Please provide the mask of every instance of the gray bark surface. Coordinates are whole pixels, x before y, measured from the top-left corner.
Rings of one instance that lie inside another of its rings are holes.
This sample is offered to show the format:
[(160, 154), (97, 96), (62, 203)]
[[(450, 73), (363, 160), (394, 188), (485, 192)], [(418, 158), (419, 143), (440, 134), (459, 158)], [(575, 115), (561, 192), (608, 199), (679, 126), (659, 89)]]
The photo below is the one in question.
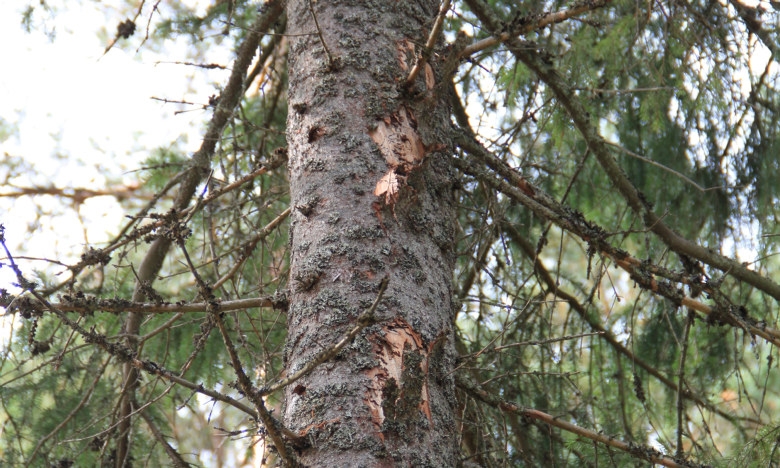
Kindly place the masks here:
[(288, 428), (306, 435), (307, 445), (297, 453), (304, 466), (454, 466), (458, 464), (455, 412), (452, 287), (454, 222), (453, 179), (448, 138), (449, 115), (438, 69), (444, 58), (434, 55), (410, 91), (401, 86), (419, 54), (437, 14), (438, 1), (397, 2), (311, 2), (305, 0), (288, 3), (290, 86), (288, 124), (289, 164), (292, 202), (290, 300), (285, 358), (288, 375), (299, 369), (314, 355), (335, 343), (376, 298), (380, 281), (387, 276), (390, 284), (376, 312), (378, 322), (367, 328), (336, 357), (286, 389), (283, 419)]

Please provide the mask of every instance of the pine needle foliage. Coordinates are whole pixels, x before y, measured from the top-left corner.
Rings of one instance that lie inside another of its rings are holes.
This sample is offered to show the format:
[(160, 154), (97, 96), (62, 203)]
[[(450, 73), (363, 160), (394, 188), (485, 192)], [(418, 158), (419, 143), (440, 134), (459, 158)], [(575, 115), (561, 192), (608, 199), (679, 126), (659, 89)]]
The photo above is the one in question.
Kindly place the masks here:
[[(457, 420), (464, 466), (647, 466), (648, 461), (673, 466), (773, 466), (779, 464), (777, 346), (780, 342), (777, 208), (780, 159), (777, 46), (780, 15), (768, 2), (714, 1), (551, 1), (453, 0), (431, 60), (454, 59), (457, 66), (446, 86), (452, 102), (452, 136), (447, 145), (457, 168), (457, 255), (452, 288), (460, 305), (452, 323), (457, 339)], [(203, 138), (219, 112), (229, 112), (212, 150), (203, 150), (205, 167), (175, 141), (165, 148), (145, 148), (146, 159), (129, 173), (139, 189), (111, 194), (127, 216), (123, 225), (108, 227), (113, 240), (40, 263), (14, 239), (3, 237), (2, 268), (20, 267), (15, 286), (4, 286), (0, 303), (10, 336), (0, 355), (0, 461), (3, 466), (115, 466), (127, 363), (132, 362), (141, 374), (134, 395), (128, 466), (165, 466), (183, 460), (196, 466), (251, 466), (290, 462), (271, 448), (269, 429), (252, 411), (231, 362), (233, 351), (257, 389), (283, 380), (290, 261), (287, 217), (291, 209), (306, 214), (318, 201), (291, 207), (286, 157), (288, 39), (285, 15), (276, 13), (260, 39), (234, 105), (223, 110), (227, 81), (203, 99)], [(238, 50), (250, 38), (255, 22), (280, 2), (216, 1), (199, 14), (183, 2), (127, 2), (123, 12), (149, 30), (112, 45), (130, 51), (165, 51), (175, 38), (187, 37), (187, 50), (171, 49), (177, 63), (213, 64), (208, 47)], [(8, 156), (4, 160), (5, 200), (54, 196), (65, 210), (74, 205), (67, 191), (24, 190), (11, 184), (35, 166)], [(40, 4), (20, 13), (25, 30), (47, 32), (67, 5)], [(139, 280), (140, 265), (154, 241), (167, 237), (172, 244), (152, 282)], [(137, 349), (129, 352), (125, 314), (146, 311)], [(233, 62), (185, 69), (226, 80)], [(179, 207), (178, 187), (196, 172), (200, 178), (193, 195)], [(60, 215), (40, 208), (30, 228), (30, 237)], [(281, 411), (281, 392), (263, 395), (273, 417)], [(218, 305), (226, 331), (222, 335), (212, 313)], [(491, 38), (501, 39), (477, 51), (467, 48)], [(1, 119), (4, 139), (16, 130)], [(319, 307), (337, 309), (343, 304), (325, 300)], [(576, 10), (580, 12), (555, 21), (543, 21)]]

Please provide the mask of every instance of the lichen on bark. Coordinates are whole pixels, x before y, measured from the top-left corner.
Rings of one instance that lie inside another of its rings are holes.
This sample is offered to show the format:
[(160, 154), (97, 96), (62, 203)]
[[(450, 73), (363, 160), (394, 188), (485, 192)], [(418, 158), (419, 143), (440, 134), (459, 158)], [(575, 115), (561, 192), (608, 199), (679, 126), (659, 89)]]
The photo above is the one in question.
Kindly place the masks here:
[[(454, 215), (450, 143), (442, 138), (450, 124), (445, 97), (437, 97), (432, 90), (439, 63), (431, 61), (412, 92), (402, 87), (411, 64), (420, 55), (413, 45), (424, 43), (439, 6), (435, 1), (397, 2), (353, 1), (334, 3), (302, 0), (288, 2), (290, 48), (288, 138), (292, 206), (298, 207), (291, 216), (291, 290), (285, 358), (288, 372), (301, 368), (309, 357), (335, 342), (375, 298), (381, 278), (389, 277), (389, 287), (376, 312), (378, 323), (369, 327), (331, 361), (319, 366), (299, 383), (304, 392), (286, 389), (284, 421), (292, 430), (306, 433), (309, 445), (298, 454), (307, 466), (389, 466), (397, 464), (420, 466), (454, 466), (459, 463), (454, 421), (454, 388), (449, 373), (454, 362), (451, 324)], [(376, 193), (382, 177), (396, 181), (392, 192)], [(392, 419), (385, 418), (383, 408), (392, 409)], [(315, 34), (314, 14), (322, 34)]]

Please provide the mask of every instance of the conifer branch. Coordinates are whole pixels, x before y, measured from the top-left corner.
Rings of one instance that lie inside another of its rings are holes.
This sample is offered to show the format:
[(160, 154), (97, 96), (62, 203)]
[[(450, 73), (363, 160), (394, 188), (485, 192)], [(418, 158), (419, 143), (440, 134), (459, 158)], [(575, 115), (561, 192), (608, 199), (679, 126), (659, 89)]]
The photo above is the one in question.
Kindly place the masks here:
[[(539, 15), (531, 15), (517, 19), (514, 24), (505, 25), (506, 30), (495, 33), (491, 37), (480, 40), (468, 46), (462, 50), (460, 57), (465, 58), (484, 50), (506, 42), (518, 37), (554, 24), (562, 22), (607, 5), (611, 0), (598, 0), (594, 1), (582, 1), (563, 11), (547, 13)], [(477, 1), (466, 1), (470, 8), (478, 14), (486, 12), (489, 7)]]
[[(122, 363), (128, 363), (137, 369), (162, 378), (166, 380), (230, 405), (250, 415), (255, 416), (255, 412), (252, 408), (225, 395), (189, 381), (169, 370), (152, 361), (138, 359), (136, 352), (120, 343), (110, 342), (106, 336), (84, 328), (77, 322), (71, 319), (63, 312), (50, 303), (32, 286), (28, 286), (28, 291), (37, 299), (39, 306), (28, 310), (33, 316), (38, 316), (45, 310), (50, 312), (57, 316), (62, 322), (81, 336), (87, 344), (95, 344)], [(17, 276), (22, 284), (32, 285), (32, 283), (26, 280), (16, 265), (0, 234), (0, 243), (6, 250), (13, 268), (17, 272)], [(6, 307), (13, 306), (13, 302)], [(19, 298), (21, 302), (25, 298)]]
[[(568, 303), (569, 305), (594, 332), (598, 332), (600, 337), (606, 341), (616, 352), (626, 357), (632, 364), (637, 366), (659, 381), (670, 390), (676, 391), (678, 387), (674, 381), (627, 348), (592, 315), (588, 313), (587, 307), (580, 302), (573, 294), (560, 287), (538, 257), (535, 247), (524, 237), (520, 234), (514, 226), (506, 220), (501, 220), (502, 227), (514, 243), (518, 245), (526, 257), (533, 262), (534, 269), (539, 276), (540, 281), (546, 286), (548, 292)], [(683, 396), (695, 403), (720, 416), (736, 426), (738, 420), (744, 420), (756, 424), (761, 424), (758, 420), (746, 418), (739, 418), (732, 414), (722, 410), (712, 403), (688, 388), (683, 388)]]
[[(767, 327), (762, 323), (736, 316), (733, 312), (733, 307), (720, 305), (710, 306), (688, 296), (668, 281), (657, 280), (651, 271), (644, 268), (644, 264), (627, 253), (610, 245), (604, 240), (608, 235), (607, 231), (587, 219), (579, 212), (559, 203), (551, 196), (528, 181), (502, 161), (489, 153), (480, 144), (461, 134), (458, 141), (462, 148), (477, 155), (481, 161), (507, 180), (497, 180), (483, 169), (480, 164), (459, 159), (454, 160), (456, 167), (484, 182), (530, 209), (538, 216), (553, 222), (561, 228), (574, 234), (603, 254), (609, 257), (630, 275), (633, 280), (644, 289), (666, 298), (680, 306), (688, 307), (719, 321), (741, 329), (753, 336), (758, 336), (780, 347), (780, 331)], [(708, 291), (716, 291), (708, 287)]]
[(67, 425), (90, 400), (110, 360), (107, 358), (97, 371), (94, 378), (89, 386), (85, 391), (81, 399), (64, 418), (60, 421), (60, 423), (45, 436), (38, 440), (25, 466), (31, 466), (38, 453), (45, 443), (53, 437)]
[(231, 365), (237, 378), (237, 389), (247, 396), (254, 406), (257, 416), (263, 424), (267, 433), (275, 447), (280, 458), (283, 462), (284, 466), (295, 467), (299, 466), (294, 453), (290, 451), (283, 436), (282, 424), (268, 410), (262, 397), (258, 392), (247, 375), (223, 319), (223, 314), (216, 299), (213, 295), (212, 288), (203, 281), (191, 259), (185, 246), (184, 237), (179, 237), (176, 241), (183, 254), (187, 264), (196, 281), (201, 298), (209, 304), (208, 310), (211, 321), (215, 323), (220, 333), (229, 356)]
[(589, 115), (580, 101), (560, 75), (534, 48), (525, 47), (520, 41), (510, 43), (510, 49), (514, 55), (536, 73), (550, 88), (557, 98), (559, 103), (564, 107), (590, 149), (594, 154), (606, 174), (634, 212), (643, 219), (645, 226), (654, 233), (670, 248), (679, 254), (688, 256), (703, 262), (753, 286), (780, 301), (780, 285), (771, 279), (756, 272), (736, 261), (721, 255), (686, 239), (667, 226), (663, 221), (652, 209), (646, 198), (631, 182), (609, 152), (607, 143), (599, 134), (596, 128), (590, 121)]
[(503, 411), (516, 414), (525, 418), (532, 419), (568, 432), (625, 452), (633, 457), (672, 468), (689, 468), (702, 466), (683, 460), (678, 460), (663, 454), (652, 447), (635, 444), (631, 442), (624, 442), (614, 437), (578, 426), (563, 419), (535, 409), (521, 407), (489, 393), (459, 372), (456, 376), (457, 385), (469, 395), (477, 400)]

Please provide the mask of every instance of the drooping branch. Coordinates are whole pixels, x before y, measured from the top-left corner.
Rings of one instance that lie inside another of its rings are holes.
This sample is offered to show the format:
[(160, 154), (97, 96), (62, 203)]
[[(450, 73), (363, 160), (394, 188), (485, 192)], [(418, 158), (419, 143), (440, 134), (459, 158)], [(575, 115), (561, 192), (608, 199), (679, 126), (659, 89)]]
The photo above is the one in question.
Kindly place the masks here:
[[(633, 364), (642, 369), (662, 383), (672, 391), (677, 391), (679, 387), (674, 381), (627, 348), (604, 326), (588, 313), (587, 308), (574, 295), (560, 287), (552, 275), (538, 257), (535, 246), (520, 234), (512, 223), (502, 222), (502, 228), (512, 240), (534, 264), (534, 268), (540, 279), (550, 293), (554, 293), (556, 297), (567, 302), (572, 309), (584, 320), (593, 331), (599, 334), (600, 338), (606, 341), (616, 352), (625, 356)], [(685, 385), (682, 389), (682, 397), (690, 400), (736, 425), (737, 418), (732, 414), (724, 411), (691, 390)], [(750, 419), (752, 423), (760, 423), (760, 421)]]
[[(703, 262), (753, 286), (780, 301), (780, 284), (750, 269), (738, 262), (721, 255), (686, 239), (667, 226), (659, 216), (653, 212), (652, 207), (644, 196), (631, 182), (612, 156), (608, 145), (598, 131), (577, 95), (535, 44), (509, 37), (505, 42), (515, 57), (531, 69), (550, 89), (567, 112), (589, 148), (593, 153), (609, 178), (634, 212), (643, 219), (645, 226), (657, 235), (666, 245), (679, 254), (689, 256)], [(500, 23), (490, 7), (480, 0), (465, 0), (469, 6), (487, 29), (493, 31), (494, 36), (501, 38)]]
[[(609, 257), (630, 275), (632, 279), (642, 288), (667, 299), (678, 305), (688, 307), (732, 326), (743, 329), (752, 336), (760, 336), (769, 342), (780, 346), (780, 332), (767, 327), (761, 323), (737, 317), (730, 308), (719, 304), (710, 306), (688, 296), (680, 289), (668, 281), (656, 279), (652, 272), (644, 268), (642, 263), (626, 252), (611, 246), (606, 240), (608, 235), (607, 231), (587, 219), (580, 213), (558, 202), (551, 196), (528, 181), (498, 158), (491, 154), (480, 144), (464, 133), (457, 132), (455, 138), (458, 144), (465, 150), (479, 158), (480, 164), (468, 160), (456, 159), (455, 164), (461, 170), (475, 177), (530, 209), (535, 215), (553, 222), (561, 228), (574, 234), (589, 244), (597, 251)], [(498, 180), (484, 169), (485, 164), (506, 180)], [(707, 283), (701, 285), (703, 290), (716, 294), (717, 290)]]
[(674, 459), (661, 453), (652, 447), (635, 444), (630, 442), (626, 443), (614, 437), (578, 426), (563, 419), (535, 409), (524, 408), (491, 394), (469, 379), (462, 374), (457, 374), (456, 379), (458, 387), (466, 391), (469, 395), (477, 400), (508, 413), (512, 413), (527, 418), (539, 421), (546, 424), (625, 452), (636, 458), (672, 468), (686, 468), (699, 467), (700, 465), (686, 461)]
[[(211, 160), (224, 129), (244, 93), (246, 73), (257, 51), (261, 39), (283, 12), (285, 3), (283, 0), (271, 0), (264, 5), (264, 9), (248, 32), (238, 51), (236, 59), (233, 64), (231, 75), (219, 99), (200, 148), (191, 158), (190, 167), (183, 179), (173, 205), (174, 210), (181, 211), (189, 205), (199, 184), (210, 171)], [(119, 436), (117, 445), (116, 462), (117, 468), (123, 468), (129, 451), (130, 417), (132, 410), (132, 401), (138, 377), (137, 371), (127, 364), (124, 371), (126, 384), (121, 400)], [(170, 248), (172, 240), (166, 237), (159, 237), (151, 245), (138, 269), (136, 289), (133, 295), (133, 302), (140, 302), (144, 296), (143, 289), (154, 281)], [(127, 344), (132, 350), (138, 345), (137, 337), (144, 314), (130, 312), (125, 323), (125, 331), (128, 335)]]
[[(503, 31), (496, 33), (492, 36), (478, 41), (466, 47), (460, 54), (460, 58), (465, 58), (486, 49), (511, 40), (518, 37), (554, 24), (559, 23), (605, 6), (611, 0), (597, 0), (595, 1), (582, 1), (565, 10), (519, 18), (511, 24), (506, 25)], [(466, 2), (479, 17), (481, 12), (486, 11), (486, 6), (473, 2)], [(483, 17), (479, 18), (484, 21)]]
[(780, 301), (780, 285), (769, 278), (761, 275), (742, 264), (686, 239), (670, 228), (653, 210), (646, 198), (631, 182), (611, 154), (608, 145), (598, 132), (596, 127), (590, 120), (590, 115), (570, 87), (553, 66), (545, 60), (535, 47), (518, 42), (510, 42), (510, 49), (516, 57), (524, 63), (542, 79), (553, 92), (561, 105), (566, 109), (575, 126), (615, 187), (627, 202), (632, 211), (642, 218), (646, 227), (653, 232), (670, 248), (679, 254), (689, 256), (705, 263), (753, 286)]

